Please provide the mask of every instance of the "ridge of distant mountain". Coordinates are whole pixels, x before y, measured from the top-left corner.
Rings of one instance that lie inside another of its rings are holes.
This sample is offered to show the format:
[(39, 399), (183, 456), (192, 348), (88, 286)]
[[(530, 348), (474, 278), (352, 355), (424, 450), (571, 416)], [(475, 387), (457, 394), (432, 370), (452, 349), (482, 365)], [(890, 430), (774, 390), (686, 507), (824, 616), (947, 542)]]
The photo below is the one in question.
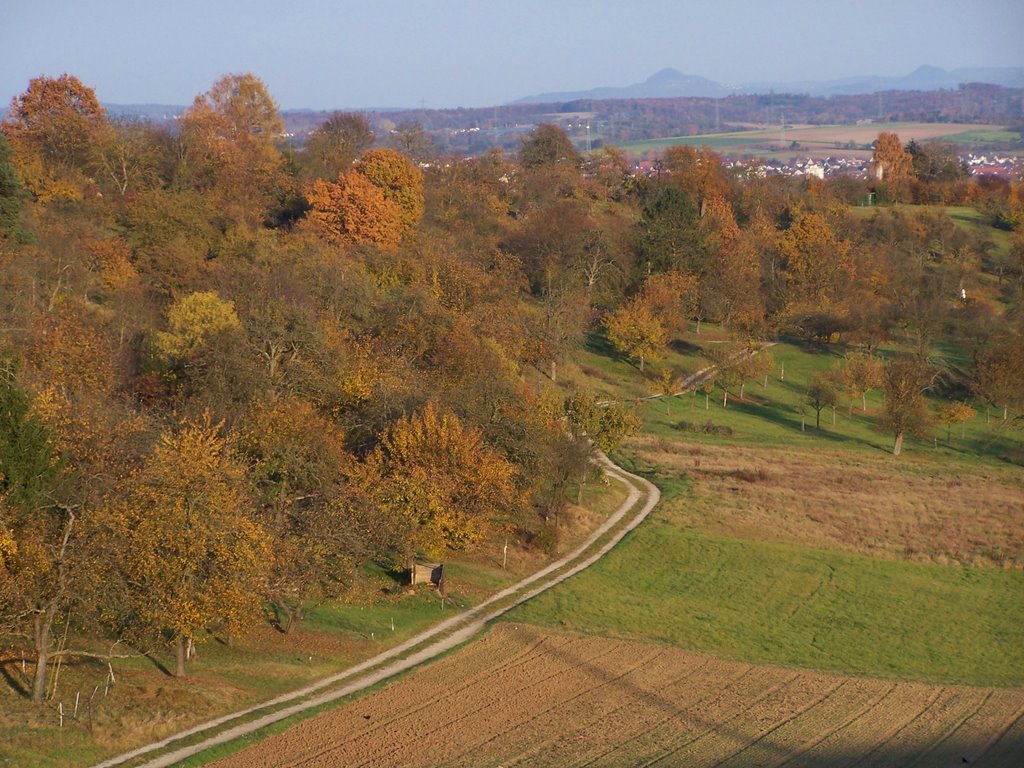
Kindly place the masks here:
[(723, 84), (697, 75), (687, 74), (671, 68), (662, 69), (643, 82), (621, 87), (599, 87), (583, 91), (549, 92), (525, 97), (510, 103), (515, 104), (548, 103), (583, 100), (698, 97), (720, 98), (733, 94), (757, 94), (772, 91), (779, 93), (804, 93), (815, 96), (866, 94), (888, 90), (923, 91), (953, 89), (964, 83), (979, 82), (1007, 87), (1024, 88), (1024, 67), (982, 67), (960, 68), (949, 71), (934, 66), (924, 65), (903, 76), (858, 76), (822, 81), (760, 81), (731, 85)]

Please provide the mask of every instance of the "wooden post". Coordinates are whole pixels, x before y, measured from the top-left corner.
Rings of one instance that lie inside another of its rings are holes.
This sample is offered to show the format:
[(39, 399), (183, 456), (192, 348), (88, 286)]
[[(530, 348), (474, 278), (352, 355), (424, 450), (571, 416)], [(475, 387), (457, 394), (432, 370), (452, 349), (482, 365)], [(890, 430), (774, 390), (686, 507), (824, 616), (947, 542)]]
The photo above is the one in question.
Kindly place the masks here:
[(506, 570), (507, 562), (507, 556), (508, 542), (506, 537), (504, 544), (503, 551), (503, 559), (502, 568)]

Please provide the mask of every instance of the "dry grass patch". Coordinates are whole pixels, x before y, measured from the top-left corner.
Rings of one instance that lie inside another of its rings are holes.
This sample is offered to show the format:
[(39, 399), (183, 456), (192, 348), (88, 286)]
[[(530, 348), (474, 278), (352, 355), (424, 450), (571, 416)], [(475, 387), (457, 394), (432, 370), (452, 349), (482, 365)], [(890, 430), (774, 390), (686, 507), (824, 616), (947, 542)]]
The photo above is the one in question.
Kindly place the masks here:
[(804, 544), (878, 556), (939, 563), (1024, 568), (1024, 479), (1018, 469), (967, 465), (955, 467), (918, 457), (905, 457), (896, 463), (891, 456), (821, 450), (789, 450), (776, 447), (707, 444), (691, 445), (643, 435), (629, 446), (646, 465), (656, 465), (664, 478), (686, 477), (693, 492), (666, 504), (666, 513), (680, 526), (727, 536)]

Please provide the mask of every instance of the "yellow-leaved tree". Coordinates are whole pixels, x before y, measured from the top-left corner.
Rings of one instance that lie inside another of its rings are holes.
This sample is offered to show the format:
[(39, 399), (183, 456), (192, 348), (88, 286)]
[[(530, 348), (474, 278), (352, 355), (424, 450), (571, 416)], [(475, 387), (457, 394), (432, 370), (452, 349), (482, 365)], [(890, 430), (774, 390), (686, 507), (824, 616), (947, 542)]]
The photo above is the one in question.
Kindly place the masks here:
[(514, 465), (486, 446), (478, 429), (464, 426), (453, 411), (429, 403), (420, 410), (393, 423), (384, 433), (378, 446), (368, 458), (361, 472), (362, 483), (377, 500), (396, 534), (401, 556), (409, 557), (419, 551), (432, 557), (442, 557), (446, 550), (469, 548), (482, 536), (489, 523), (510, 513), (523, 501), (514, 484)]
[(258, 622), (270, 558), (270, 538), (254, 518), (244, 468), (235, 457), (227, 439), (220, 435), (220, 428), (207, 417), (196, 423), (185, 423), (179, 430), (166, 430), (142, 466), (127, 479), (107, 510), (112, 533), (123, 543), (119, 565), (125, 595), (118, 620), (130, 636), (151, 641), (170, 638), (175, 650), (175, 676), (185, 676), (187, 655), (193, 641), (201, 641), (209, 627), (235, 634)]
[(240, 324), (232, 301), (221, 299), (215, 291), (192, 293), (174, 302), (167, 312), (169, 331), (157, 333), (154, 344), (158, 355), (168, 362), (185, 361), (202, 347), (205, 342), (218, 333), (239, 328)]

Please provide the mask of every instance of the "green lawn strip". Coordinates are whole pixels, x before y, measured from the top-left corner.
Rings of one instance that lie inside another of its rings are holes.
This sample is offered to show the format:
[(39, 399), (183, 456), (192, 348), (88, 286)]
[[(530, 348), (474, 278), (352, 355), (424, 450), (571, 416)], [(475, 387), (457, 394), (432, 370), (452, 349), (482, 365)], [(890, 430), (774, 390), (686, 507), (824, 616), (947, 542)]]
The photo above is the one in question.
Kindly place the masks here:
[(883, 560), (801, 546), (732, 539), (682, 530), (659, 518), (642, 526), (605, 559), (587, 571), (509, 613), (506, 619), (662, 643), (752, 662), (813, 668), (852, 674), (915, 679), (946, 683), (1013, 686), (1024, 684), (1024, 574), (1015, 571), (967, 569)]

